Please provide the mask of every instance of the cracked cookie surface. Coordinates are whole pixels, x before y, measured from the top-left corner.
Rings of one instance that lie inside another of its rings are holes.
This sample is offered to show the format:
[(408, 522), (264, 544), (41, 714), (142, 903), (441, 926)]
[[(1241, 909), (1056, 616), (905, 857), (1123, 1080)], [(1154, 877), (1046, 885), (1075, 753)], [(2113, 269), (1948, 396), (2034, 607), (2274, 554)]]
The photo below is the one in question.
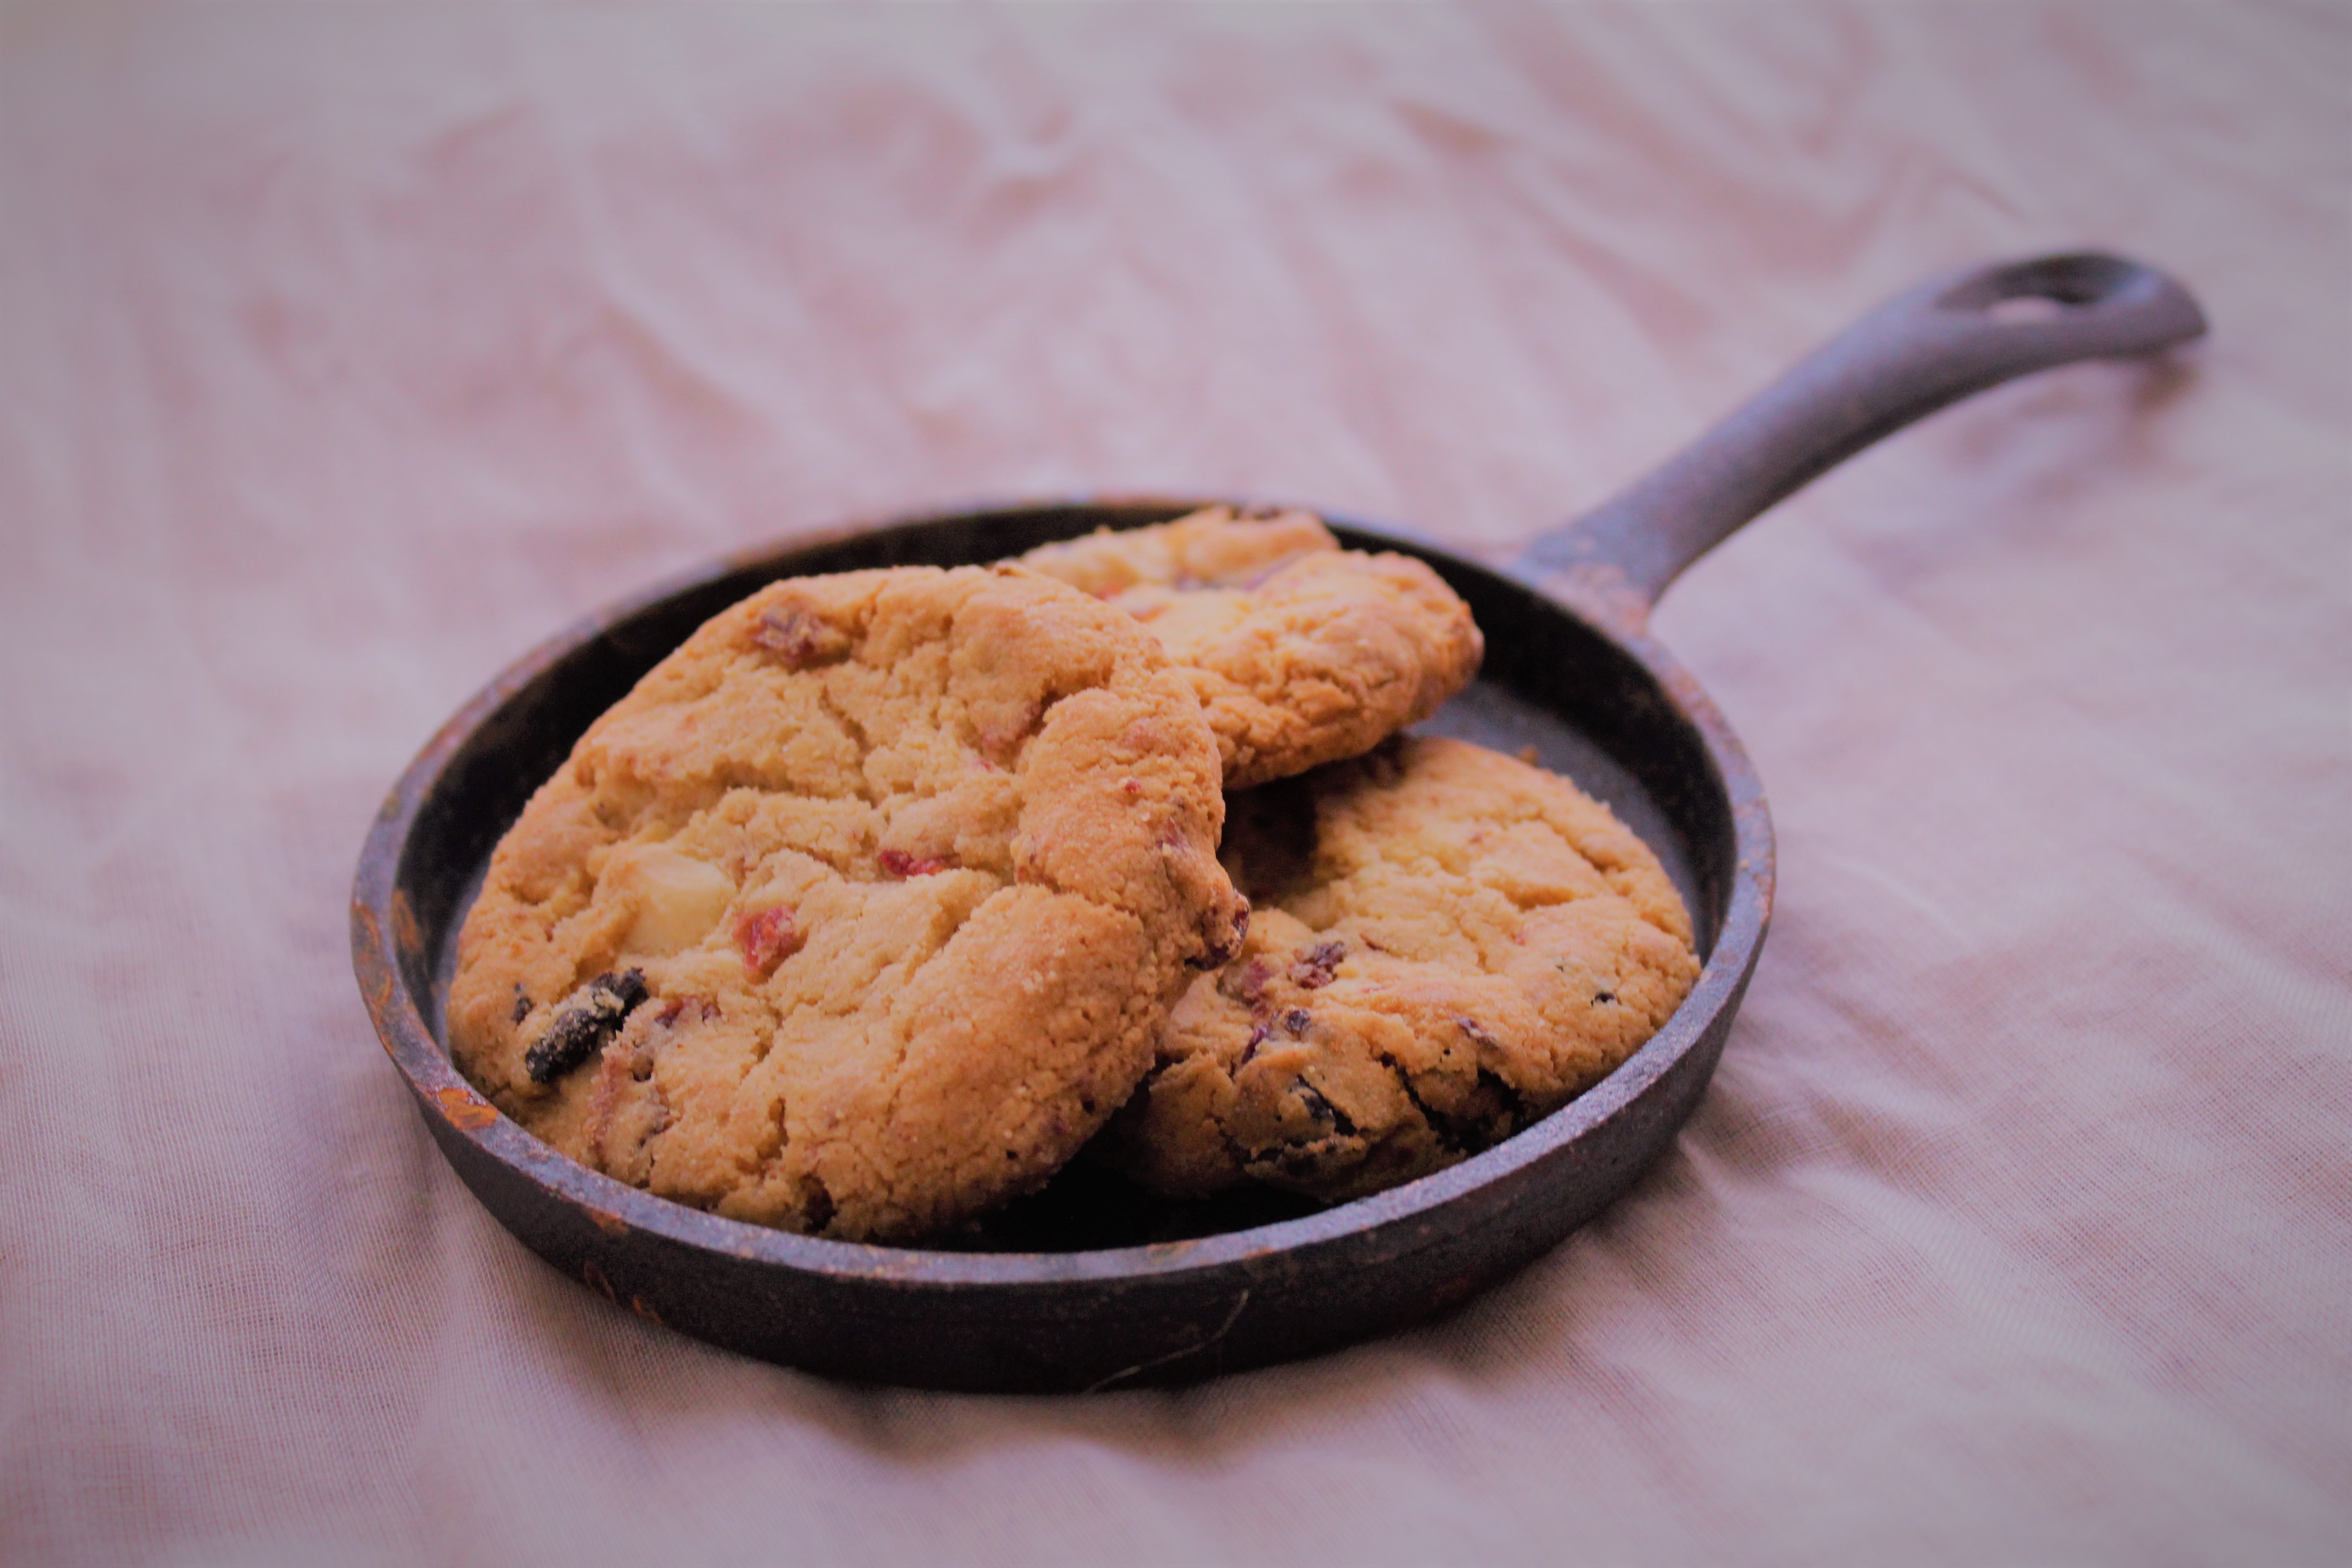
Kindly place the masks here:
[(494, 1103), (562, 1153), (662, 1197), (776, 1227), (852, 1239), (910, 1240), (1036, 1186), (1092, 1134), (1148, 1069), (1157, 1033), (1189, 973), (1231, 955), (1248, 913), (1213, 855), (1223, 818), (1217, 748), (1189, 685), (1130, 618), (1058, 583), (1019, 570), (904, 568), (778, 582), (718, 615), (595, 722), (500, 843), (462, 933), (448, 1015), (453, 1057)]
[(1041, 547), (1020, 560), (1129, 612), (1150, 627), (1192, 681), (1218, 739), (1227, 789), (1240, 789), (1363, 752), (1393, 732), (1425, 717), (1470, 681), (1483, 656), (1483, 641), (1466, 605), (1425, 563), (1406, 555), (1345, 551), (1319, 520), (1299, 510), (1249, 515), (1213, 506), (1165, 524), (1092, 535)]
[(1363, 758), (1230, 798), (1223, 862), (1256, 907), (1242, 951), (1220, 971), (1197, 976), (1171, 1013), (1152, 1072), (1096, 1146), (1096, 1152), (1155, 1193), (1199, 1198), (1253, 1180), (1331, 1202), (1361, 1195), (1444, 1168), (1549, 1114), (1622, 1062), (1674, 1013), (1699, 973), (1687, 911), (1653, 852), (1604, 807), (1557, 775), (1463, 742), (1404, 736)]

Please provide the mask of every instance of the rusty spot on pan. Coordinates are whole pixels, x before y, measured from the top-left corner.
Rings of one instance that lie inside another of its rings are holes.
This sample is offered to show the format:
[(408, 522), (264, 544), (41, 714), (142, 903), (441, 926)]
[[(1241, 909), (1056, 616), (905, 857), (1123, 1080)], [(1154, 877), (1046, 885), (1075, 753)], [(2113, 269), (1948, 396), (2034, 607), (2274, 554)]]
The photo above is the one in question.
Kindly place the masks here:
[(465, 1131), (477, 1131), (493, 1124), (499, 1118), (498, 1110), (470, 1089), (461, 1086), (451, 1086), (436, 1090), (434, 1097), (444, 1115), (452, 1124)]
[(423, 952), (424, 941), (405, 889), (394, 888), (390, 905), (395, 943), (404, 953), (415, 954)]

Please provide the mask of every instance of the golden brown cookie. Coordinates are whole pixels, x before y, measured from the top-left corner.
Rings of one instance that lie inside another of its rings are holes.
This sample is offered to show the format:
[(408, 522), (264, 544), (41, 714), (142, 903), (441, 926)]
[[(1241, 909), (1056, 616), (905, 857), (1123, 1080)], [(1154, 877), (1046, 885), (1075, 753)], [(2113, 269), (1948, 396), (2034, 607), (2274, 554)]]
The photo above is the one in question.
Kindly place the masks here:
[(1345, 551), (1317, 518), (1297, 510), (1246, 516), (1214, 506), (1165, 524), (1116, 532), (1107, 531), (1030, 552), (1022, 563), (1101, 597), (1146, 623), (1192, 679), (1219, 742), (1227, 789), (1244, 788), (1365, 752), (1388, 735), (1427, 716), (1471, 680), (1483, 655), (1483, 641), (1466, 605), (1424, 563), (1402, 554)]
[(1668, 1019), (1699, 973), (1686, 910), (1654, 854), (1604, 807), (1553, 774), (1458, 740), (1401, 738), (1366, 757), (1231, 798), (1223, 862), (1256, 907), (1242, 952), (1221, 971), (1198, 976), (1173, 1010), (1152, 1072), (1096, 1149), (1147, 1187), (1171, 1197), (1199, 1197), (1252, 1180), (1334, 1202), (1439, 1171), (1546, 1116), (1614, 1068)]
[(1157, 1034), (1189, 971), (1231, 955), (1248, 912), (1213, 855), (1223, 817), (1216, 745), (1189, 686), (1130, 618), (1056, 582), (1012, 568), (907, 568), (778, 582), (711, 619), (593, 724), (500, 844), (463, 931), (448, 1017), (456, 1061), (499, 1107), (566, 1155), (664, 1197), (769, 1226), (846, 1238), (913, 1238), (1038, 1185), (1099, 1126), (1149, 1068)]

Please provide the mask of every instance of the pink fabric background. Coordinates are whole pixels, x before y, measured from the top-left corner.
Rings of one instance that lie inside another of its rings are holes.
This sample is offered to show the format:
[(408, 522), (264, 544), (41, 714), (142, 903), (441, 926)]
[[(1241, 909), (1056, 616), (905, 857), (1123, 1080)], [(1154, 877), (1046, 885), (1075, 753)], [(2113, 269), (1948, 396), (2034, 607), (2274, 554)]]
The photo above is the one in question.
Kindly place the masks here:
[[(2352, 16), (2341, 5), (1790, 4), (1412, 9), (0, 9), (0, 1557), (44, 1562), (2333, 1562), (2352, 1548)], [(1608, 493), (1878, 298), (1941, 266), (2090, 242), (2165, 265), (2200, 293), (2215, 334), (2169, 363), (2063, 370), (1979, 398), (1863, 458), (1736, 539), (1669, 595), (1657, 624), (1738, 725), (1772, 795), (1781, 847), (1777, 921), (1715, 1088), (1669, 1157), (1604, 1220), (1445, 1321), (1375, 1344), (1184, 1392), (1021, 1401), (856, 1389), (734, 1358), (638, 1322), (524, 1253), (445, 1169), (374, 1042), (346, 963), (345, 897), (362, 836), (383, 791), (443, 717), (510, 658), (577, 614), (717, 552), (861, 517), (1065, 491), (1157, 489), (1302, 500), (1497, 552)]]

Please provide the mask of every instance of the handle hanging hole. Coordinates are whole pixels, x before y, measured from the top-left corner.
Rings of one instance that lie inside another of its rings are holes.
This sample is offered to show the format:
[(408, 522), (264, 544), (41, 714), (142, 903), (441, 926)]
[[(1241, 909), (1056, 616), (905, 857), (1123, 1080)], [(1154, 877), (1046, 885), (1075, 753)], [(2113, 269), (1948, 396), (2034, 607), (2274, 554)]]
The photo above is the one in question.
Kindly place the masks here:
[(2098, 304), (2119, 298), (2148, 281), (2148, 275), (2132, 263), (2097, 253), (2078, 253), (2032, 259), (1970, 276), (1936, 300), (1935, 304), (1945, 309), (1978, 311), (2003, 322), (2045, 321), (2064, 315), (2068, 310)]
[(2074, 302), (2042, 295), (2021, 295), (1992, 301), (1983, 309), (1983, 314), (1992, 321), (2007, 324), (2043, 322), (2063, 316)]

